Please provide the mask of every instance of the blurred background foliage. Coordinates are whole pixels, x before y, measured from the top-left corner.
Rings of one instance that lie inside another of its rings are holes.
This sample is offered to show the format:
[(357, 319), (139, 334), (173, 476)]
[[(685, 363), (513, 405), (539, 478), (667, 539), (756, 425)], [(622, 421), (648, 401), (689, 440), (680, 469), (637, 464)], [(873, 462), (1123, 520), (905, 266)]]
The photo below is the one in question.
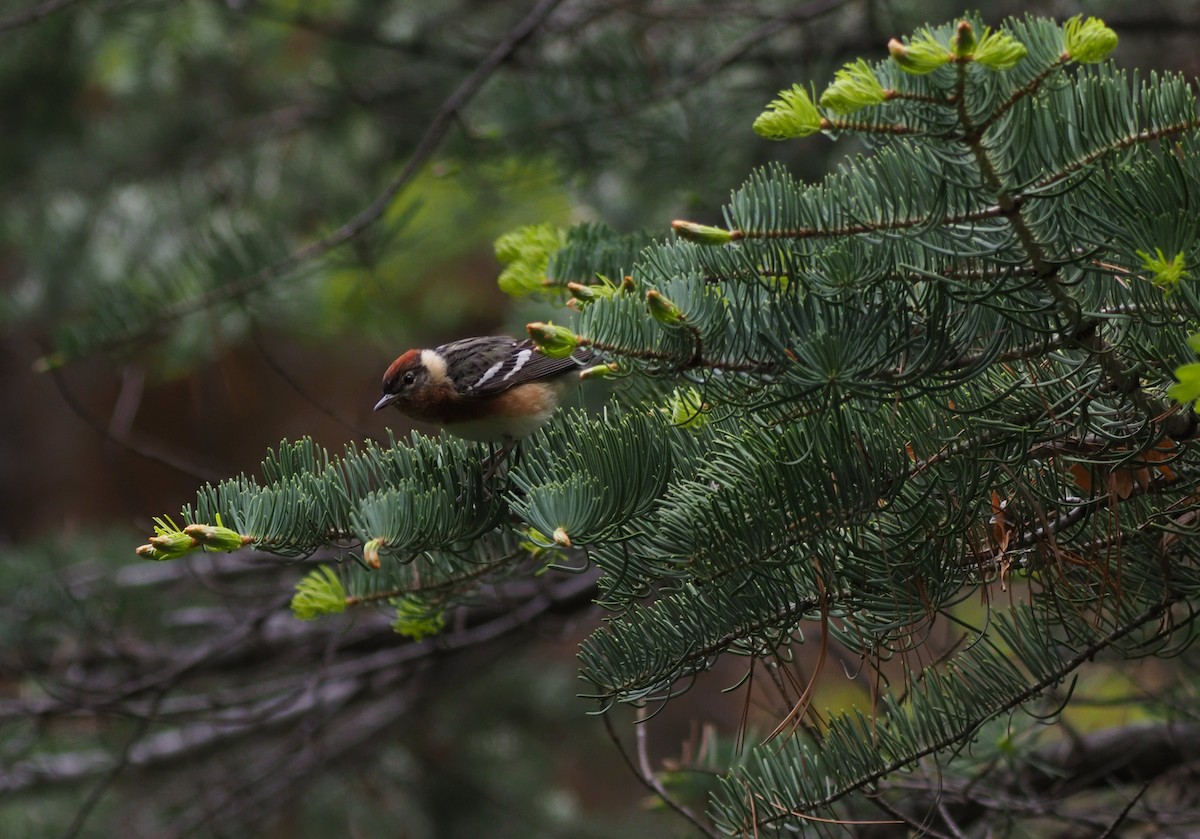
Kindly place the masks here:
[[(537, 312), (498, 293), (492, 240), (520, 224), (593, 220), (666, 237), (672, 217), (717, 222), (721, 205), (753, 167), (778, 159), (807, 179), (831, 166), (822, 143), (772, 144), (754, 137), (749, 125), (776, 91), (797, 81), (826, 80), (850, 57), (880, 57), (889, 38), (962, 12), (958, 3), (873, 0), (651, 0), (379, 2), (375, 0), (5, 0), (0, 18), (0, 551), (0, 836), (352, 835), (357, 836), (662, 836), (685, 828), (642, 806), (644, 793), (575, 695), (573, 645), (597, 619), (584, 597), (493, 645), (397, 672), (363, 666), (354, 694), (275, 720), (277, 727), (237, 727), (161, 767), (138, 748), (175, 748), (165, 737), (209, 734), (236, 693), (274, 679), (315, 695), (326, 671), (398, 645), (386, 626), (362, 619), (297, 633), (283, 607), (299, 571), (244, 557), (145, 567), (131, 554), (153, 515), (189, 502), (196, 482), (254, 470), (267, 446), (307, 434), (330, 448), (383, 433), (371, 410), (382, 369), (402, 349), (489, 331), (518, 332)], [(1196, 73), (1200, 16), (1191, 2), (1045, 2), (986, 3), (989, 20), (1015, 13), (1098, 14), (1119, 32), (1121, 64)], [(742, 698), (690, 695), (656, 731), (655, 758), (693, 749), (702, 723), (738, 729)], [(188, 659), (189, 651), (218, 649), (243, 620), (248, 628), (219, 655)], [(181, 685), (194, 704), (167, 712)]]

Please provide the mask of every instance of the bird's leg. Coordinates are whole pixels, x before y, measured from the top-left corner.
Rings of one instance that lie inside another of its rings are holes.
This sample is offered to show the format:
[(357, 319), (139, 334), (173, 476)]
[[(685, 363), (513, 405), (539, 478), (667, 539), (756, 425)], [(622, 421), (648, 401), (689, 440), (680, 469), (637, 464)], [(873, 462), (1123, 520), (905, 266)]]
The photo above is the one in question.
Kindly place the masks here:
[(501, 467), (517, 446), (517, 441), (506, 437), (498, 451), (494, 443), (488, 444), (492, 447), (488, 456), (483, 463), (484, 467), (483, 479), (485, 484), (490, 482), (498, 474)]

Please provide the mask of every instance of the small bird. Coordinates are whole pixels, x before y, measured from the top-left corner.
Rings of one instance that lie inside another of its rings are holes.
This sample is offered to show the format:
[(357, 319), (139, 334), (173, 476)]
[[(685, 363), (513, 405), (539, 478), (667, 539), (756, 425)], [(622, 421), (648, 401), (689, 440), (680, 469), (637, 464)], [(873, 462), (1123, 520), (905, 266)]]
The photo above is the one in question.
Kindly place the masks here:
[(383, 396), (374, 406), (375, 412), (391, 405), (412, 419), (442, 427), (451, 434), (473, 441), (503, 443), (505, 452), (548, 421), (579, 377), (579, 372), (592, 358), (591, 350), (581, 349), (568, 357), (553, 358), (541, 353), (530, 339), (518, 341), (506, 336), (490, 336), (462, 339), (430, 349), (411, 349), (400, 356), (388, 367), (383, 380)]

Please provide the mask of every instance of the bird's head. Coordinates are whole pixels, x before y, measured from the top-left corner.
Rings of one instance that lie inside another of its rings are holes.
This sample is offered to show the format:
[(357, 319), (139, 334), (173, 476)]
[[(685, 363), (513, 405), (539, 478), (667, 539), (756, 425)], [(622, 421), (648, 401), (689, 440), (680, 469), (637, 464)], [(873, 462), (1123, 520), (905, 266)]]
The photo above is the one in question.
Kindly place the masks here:
[(377, 411), (393, 405), (403, 411), (414, 393), (428, 383), (429, 371), (423, 360), (421, 350), (409, 350), (400, 356), (389, 366), (384, 375), (382, 387), (383, 395), (375, 405), (373, 410)]

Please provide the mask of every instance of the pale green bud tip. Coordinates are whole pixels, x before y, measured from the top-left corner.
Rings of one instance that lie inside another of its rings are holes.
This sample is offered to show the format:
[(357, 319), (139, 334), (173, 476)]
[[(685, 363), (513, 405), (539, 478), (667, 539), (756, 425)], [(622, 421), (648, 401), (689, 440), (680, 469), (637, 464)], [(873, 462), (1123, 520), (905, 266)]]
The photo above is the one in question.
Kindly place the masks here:
[(569, 282), (566, 286), (569, 293), (575, 298), (583, 302), (591, 302), (601, 296), (588, 285), (575, 282)]
[(993, 70), (1000, 71), (1007, 71), (1021, 61), (1027, 54), (1027, 50), (1024, 45), (1007, 34), (1001, 32), (993, 33), (986, 30), (984, 36), (975, 49), (973, 57), (976, 62)]
[(566, 287), (567, 291), (578, 304), (588, 304), (596, 301), (613, 297), (620, 291), (620, 286), (600, 275), (600, 283), (594, 284), (587, 284), (575, 282), (567, 282)]
[(1152, 274), (1150, 278), (1154, 285), (1163, 289), (1168, 297), (1179, 285), (1183, 279), (1192, 277), (1186, 269), (1184, 253), (1180, 252), (1168, 260), (1161, 248), (1156, 248), (1153, 255), (1141, 250), (1136, 251), (1137, 256), (1143, 261), (1143, 267)]
[(141, 546), (136, 549), (136, 554), (140, 557), (144, 559), (156, 561), (162, 561), (177, 558), (181, 554), (165, 551), (160, 549), (151, 544), (147, 544)]
[(295, 617), (301, 620), (310, 620), (325, 615), (341, 613), (346, 609), (346, 597), (344, 588), (336, 571), (328, 565), (321, 565), (297, 582), (290, 606)]
[(572, 543), (568, 533), (563, 526), (555, 529), (551, 537), (553, 542), (560, 547), (572, 547)]
[(363, 560), (366, 565), (373, 569), (377, 569), (381, 568), (380, 550), (385, 544), (384, 540), (376, 538), (365, 543), (363, 547)]
[(619, 373), (619, 365), (615, 363), (608, 363), (591, 366), (581, 371), (579, 375), (580, 380), (611, 378)]
[(207, 549), (231, 552), (239, 549), (253, 540), (251, 536), (244, 536), (226, 527), (201, 524), (193, 524), (183, 528), (183, 532)]
[(880, 104), (887, 98), (887, 94), (872, 70), (865, 60), (859, 59), (837, 71), (834, 82), (821, 94), (820, 105), (840, 113), (847, 114), (868, 106)]
[(767, 139), (783, 140), (807, 136), (819, 132), (822, 127), (822, 118), (809, 93), (797, 84), (790, 89), (779, 92), (779, 98), (770, 102), (765, 111), (757, 117), (753, 125), (755, 133)]
[(905, 44), (894, 38), (890, 40), (887, 46), (891, 57), (905, 72), (916, 75), (928, 74), (950, 62), (954, 57), (946, 47), (937, 42), (927, 33), (923, 39)]
[(163, 532), (149, 539), (149, 544), (159, 550), (170, 554), (181, 555), (199, 546), (199, 542), (184, 532), (176, 531), (174, 532)]
[(977, 42), (973, 28), (969, 21), (963, 20), (957, 26), (956, 33), (953, 37), (951, 43), (953, 49), (956, 56), (961, 57), (971, 56), (974, 52)]
[(564, 358), (569, 356), (579, 347), (579, 338), (570, 329), (550, 323), (535, 322), (527, 325), (527, 332), (541, 353), (550, 357), (557, 358)]
[(681, 323), (685, 318), (682, 310), (659, 292), (655, 290), (649, 290), (646, 295), (646, 301), (651, 315), (661, 323), (672, 325)]
[(1117, 47), (1118, 35), (1098, 18), (1092, 17), (1085, 20), (1080, 14), (1069, 20), (1064, 27), (1064, 44), (1065, 54), (1071, 59), (1080, 63), (1094, 63), (1104, 60)]
[(684, 220), (674, 220), (671, 227), (677, 235), (689, 241), (707, 245), (723, 245), (732, 241), (735, 237), (733, 232), (722, 228), (700, 224)]

